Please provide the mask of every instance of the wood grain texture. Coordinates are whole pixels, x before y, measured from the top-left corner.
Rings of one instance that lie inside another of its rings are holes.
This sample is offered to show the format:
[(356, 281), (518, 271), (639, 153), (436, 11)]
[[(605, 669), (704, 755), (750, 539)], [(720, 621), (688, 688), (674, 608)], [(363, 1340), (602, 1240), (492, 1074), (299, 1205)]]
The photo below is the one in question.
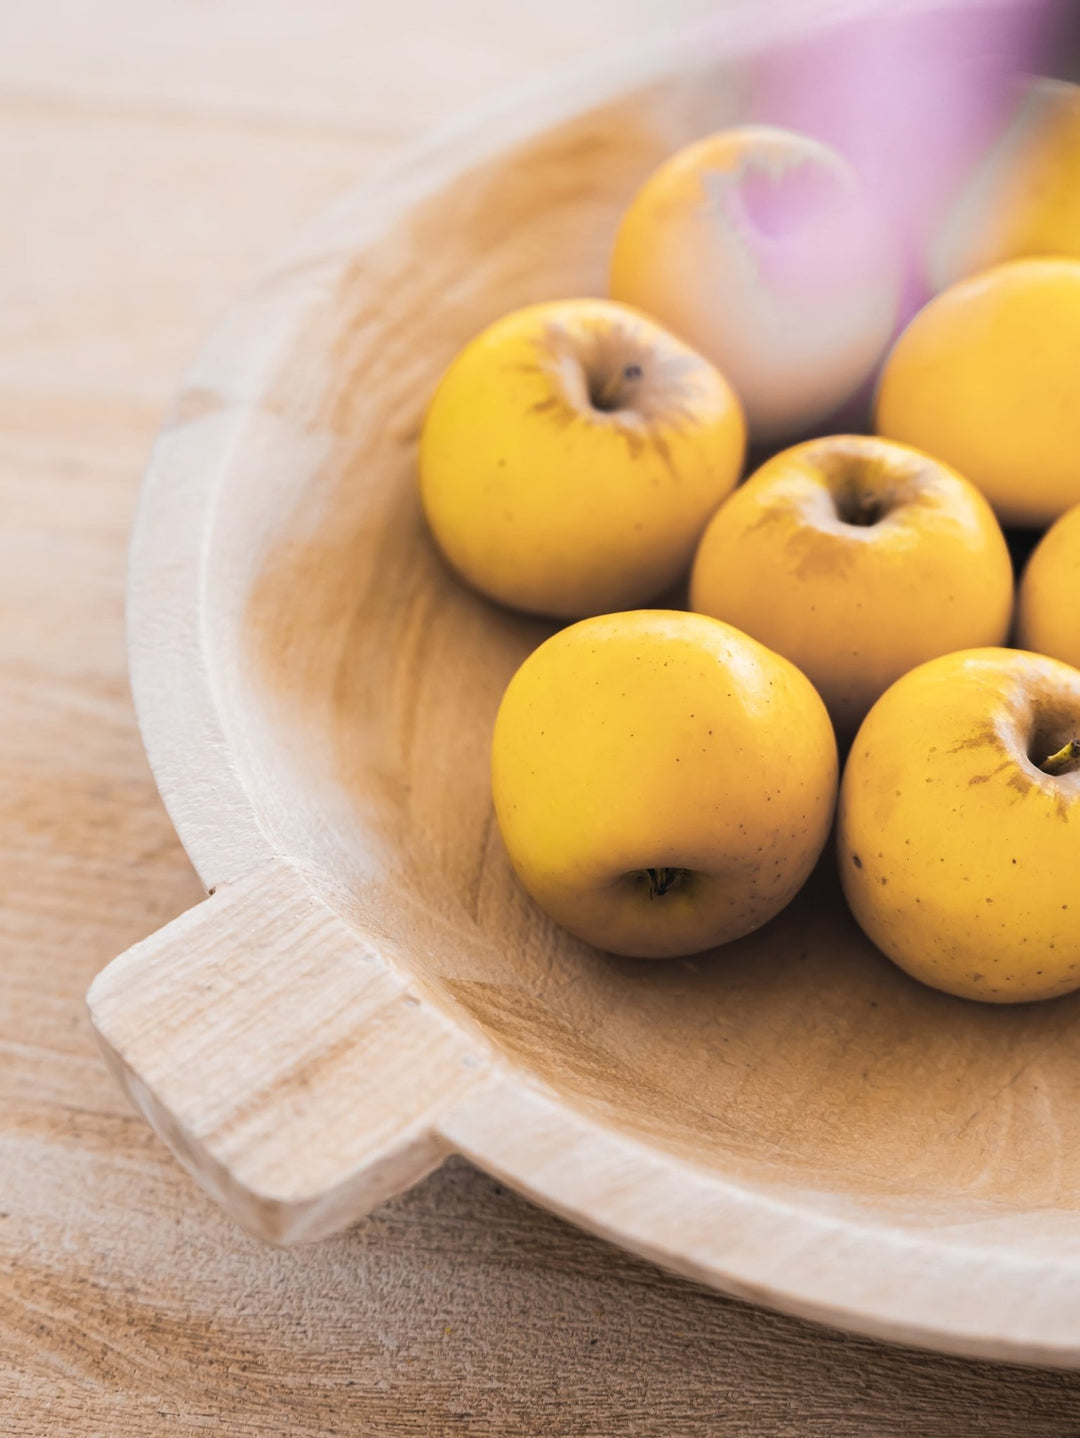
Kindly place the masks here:
[(291, 866), (278, 861), (258, 868), (244, 880), (219, 886), (213, 896), (128, 952), (97, 977), (88, 997), (93, 1024), (116, 1078), (187, 1167), (244, 1226), (275, 1243), (310, 1241), (335, 1232), (432, 1171), (446, 1154), (438, 1132), (439, 1119), (483, 1080), (485, 1065), (464, 1034), (411, 992), (406, 979), (373, 942), (341, 922)]
[[(100, 1062), (83, 1011), (83, 993), (101, 964), (203, 897), (153, 788), (127, 697), (122, 619), (125, 547), (141, 464), (180, 373), (207, 328), (296, 227), (413, 127), (411, 117), (364, 110), (365, 78), (382, 79), (373, 11), (324, 0), (304, 8), (302, 61), (297, 64), (298, 9), (287, 5), (47, 4), (0, 10), (0, 183), (7, 219), (0, 231), (0, 1211), (0, 1409), (3, 1433), (29, 1438), (218, 1434), (569, 1435), (744, 1435), (748, 1438), (1074, 1438), (1080, 1431), (1080, 1379), (929, 1357), (842, 1337), (701, 1292), (566, 1226), (457, 1161), (338, 1240), (283, 1253), (250, 1241), (218, 1214), (129, 1107)], [(496, 29), (455, 27), (456, 70), (416, 58), (425, 106), (446, 111), (539, 58), (556, 58), (615, 23), (645, 25), (661, 7), (504, 6)], [(401, 55), (441, 55), (440, 8), (414, 0), (388, 15)], [(173, 77), (172, 108), (154, 102), (163, 54)], [(357, 81), (324, 88), (326, 66)]]

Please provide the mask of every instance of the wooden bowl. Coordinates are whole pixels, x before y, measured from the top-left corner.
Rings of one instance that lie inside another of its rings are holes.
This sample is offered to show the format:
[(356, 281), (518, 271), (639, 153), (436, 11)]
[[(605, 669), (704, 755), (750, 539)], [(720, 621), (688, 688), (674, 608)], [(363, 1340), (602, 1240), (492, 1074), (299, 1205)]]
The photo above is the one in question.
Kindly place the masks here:
[(617, 215), (643, 176), (678, 145), (743, 115), (745, 62), (721, 27), (577, 79), (445, 135), (345, 202), (234, 314), (198, 362), (153, 455), (133, 542), (130, 587), (131, 666), (141, 725), (163, 797), (211, 897), (106, 968), (89, 993), (92, 1019), (117, 1078), (190, 1171), (244, 1227), (277, 1243), (312, 1239), (340, 1229), (456, 1151), (557, 1212), (671, 1269), (739, 1296), (873, 1335), (971, 1354), (1072, 1365), (1080, 1358), (1080, 998), (1012, 1009), (977, 1006), (919, 987), (864, 942), (844, 910), (829, 862), (790, 909), (753, 937), (708, 957), (665, 963), (619, 961), (582, 947), (543, 918), (514, 880), (493, 821), (488, 782), (489, 731), (504, 682), (548, 629), (489, 605), (454, 581), (428, 542), (417, 503), (414, 448), (425, 405), (441, 371), (464, 340), (514, 305), (602, 290)]

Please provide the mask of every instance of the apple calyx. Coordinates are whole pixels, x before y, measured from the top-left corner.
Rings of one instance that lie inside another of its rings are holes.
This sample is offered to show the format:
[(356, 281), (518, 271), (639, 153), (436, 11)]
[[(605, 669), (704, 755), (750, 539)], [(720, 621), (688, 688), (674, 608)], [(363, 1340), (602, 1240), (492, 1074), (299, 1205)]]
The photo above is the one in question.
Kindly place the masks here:
[(1044, 772), (1053, 776), (1057, 776), (1071, 772), (1080, 768), (1080, 739), (1073, 738), (1054, 754), (1044, 759), (1038, 767)]
[(643, 379), (644, 371), (640, 363), (630, 362), (612, 371), (606, 377), (589, 385), (589, 399), (595, 409), (607, 413), (626, 408), (630, 395), (628, 390)]
[(688, 877), (689, 872), (686, 868), (672, 867), (650, 868), (645, 870), (649, 883), (650, 899), (661, 897), (681, 881)]

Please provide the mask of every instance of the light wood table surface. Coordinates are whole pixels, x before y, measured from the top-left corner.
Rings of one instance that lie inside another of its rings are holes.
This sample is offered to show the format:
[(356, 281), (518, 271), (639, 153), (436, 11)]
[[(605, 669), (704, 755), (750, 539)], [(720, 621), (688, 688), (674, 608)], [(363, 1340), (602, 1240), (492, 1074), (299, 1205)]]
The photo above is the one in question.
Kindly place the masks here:
[(160, 803), (140, 745), (126, 684), (123, 621), (125, 545), (142, 467), (164, 407), (205, 332), (299, 226), (425, 125), (558, 60), (707, 11), (707, 0), (453, 0), (143, 0), (8, 0), (0, 9), (0, 1434), (9, 1435), (489, 1435), (726, 1435), (843, 1438), (1078, 1438), (1080, 1378), (913, 1355), (809, 1327), (698, 1291), (573, 1230), (457, 1161), (338, 1240), (290, 1253), (265, 1249), (231, 1227), (189, 1181), (108, 1079), (88, 1033), (82, 995), (107, 959), (202, 897)]

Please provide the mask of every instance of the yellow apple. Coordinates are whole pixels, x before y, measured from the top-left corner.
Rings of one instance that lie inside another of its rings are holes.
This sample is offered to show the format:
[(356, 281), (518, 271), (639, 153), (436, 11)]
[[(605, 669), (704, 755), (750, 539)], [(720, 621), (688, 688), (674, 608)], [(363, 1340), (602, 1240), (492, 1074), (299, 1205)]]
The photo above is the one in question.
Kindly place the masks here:
[(844, 891), (857, 921), (877, 946), (906, 971), (927, 984), (959, 996), (1001, 1003), (1049, 998), (1080, 985), (1080, 671), (1053, 659), (1021, 651), (983, 648), (937, 658), (905, 675), (879, 699), (857, 734), (843, 775), (838, 818), (838, 857)]
[(957, 283), (924, 306), (901, 334), (885, 363), (877, 393), (875, 427), (880, 435), (916, 446), (951, 465), (983, 491), (1004, 524), (1047, 525), (1080, 499), (1080, 406), (1076, 398), (1080, 359), (1080, 261), (1068, 259), (1026, 259), (1011, 261)]
[(1017, 639), (1021, 647), (1048, 655), (1080, 668), (1080, 504), (1060, 518), (1046, 533), (1028, 560), (1019, 589)]
[(837, 783), (837, 748), (825, 707), (807, 679), (793, 665), (730, 626), (700, 615), (668, 611), (637, 611), (588, 619), (555, 634), (528, 657), (506, 689), (495, 725), (492, 753), (493, 798), (499, 826), (516, 874), (541, 908), (578, 938), (614, 953), (659, 958), (693, 953), (737, 938), (764, 924), (794, 896), (809, 874), (830, 831)]
[(745, 451), (745, 425), (738, 398), (715, 367), (644, 315), (608, 300), (579, 299), (535, 305), (503, 317), (471, 342), (450, 365), (433, 398), (423, 428), (419, 457), (421, 498), (433, 535), (451, 565), (469, 584), (497, 601), (522, 610), (569, 618), (637, 605), (654, 599), (686, 574), (697, 540), (712, 511), (737, 482)]
[(947, 213), (930, 255), (930, 278), (936, 290), (1009, 259), (1031, 256), (1064, 255), (1080, 258), (1080, 85), (1040, 78), (1029, 83), (1013, 117)]
[(831, 146), (787, 130), (762, 125), (723, 130), (679, 151), (648, 178), (623, 217), (615, 242), (610, 281), (611, 295), (647, 311), (715, 362), (735, 387), (745, 406), (755, 441), (773, 441), (806, 429), (833, 414), (869, 378), (891, 337), (899, 305), (900, 269), (896, 251), (852, 167)]
[(975, 488), (946, 465), (904, 445), (864, 436), (835, 436), (807, 442), (772, 457), (721, 506), (703, 535), (692, 569), (690, 607), (736, 625), (796, 664), (814, 682), (839, 730), (850, 735), (876, 698), (905, 671), (928, 659), (960, 648), (1005, 642), (1013, 606), (1013, 574), (1005, 541), (991, 508)]

